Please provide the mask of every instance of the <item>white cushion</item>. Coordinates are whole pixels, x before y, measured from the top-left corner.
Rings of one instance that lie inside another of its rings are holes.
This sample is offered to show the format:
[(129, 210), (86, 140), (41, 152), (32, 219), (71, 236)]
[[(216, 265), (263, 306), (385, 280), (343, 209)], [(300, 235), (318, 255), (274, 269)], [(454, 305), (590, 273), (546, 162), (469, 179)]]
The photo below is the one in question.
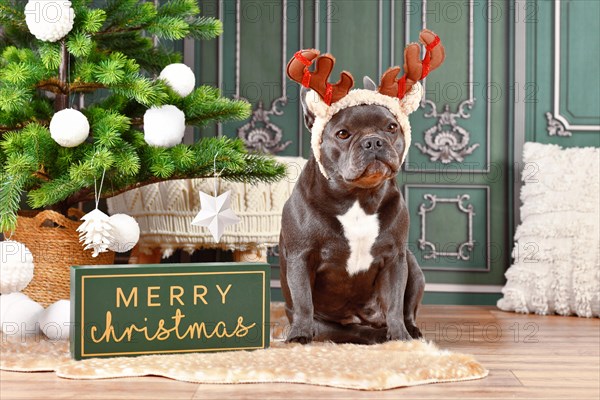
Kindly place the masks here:
[(535, 143), (525, 143), (523, 157), (523, 177), (524, 185), (521, 190), (521, 224), (515, 232), (514, 263), (506, 273), (507, 282), (502, 291), (504, 296), (496, 305), (502, 310), (526, 313), (571, 315), (575, 314), (582, 317), (598, 317), (600, 312), (600, 201), (599, 148), (571, 148), (563, 149), (559, 146)]

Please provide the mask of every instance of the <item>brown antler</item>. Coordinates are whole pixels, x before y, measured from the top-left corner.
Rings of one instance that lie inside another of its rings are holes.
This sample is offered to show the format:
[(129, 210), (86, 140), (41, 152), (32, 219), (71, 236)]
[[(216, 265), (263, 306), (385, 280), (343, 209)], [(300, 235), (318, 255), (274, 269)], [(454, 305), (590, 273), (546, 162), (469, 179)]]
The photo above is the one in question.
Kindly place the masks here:
[(379, 93), (394, 97), (403, 98), (405, 94), (409, 92), (417, 81), (424, 79), (431, 71), (437, 68), (443, 63), (445, 56), (445, 51), (438, 36), (430, 30), (424, 29), (419, 36), (420, 40), (426, 47), (426, 54), (422, 62), (420, 59), (420, 47), (418, 43), (413, 43), (408, 45), (405, 50), (405, 54), (404, 75), (399, 79), (395, 79), (401, 68), (397, 66), (389, 68), (382, 76), (378, 90)]
[[(335, 61), (334, 57), (328, 54), (319, 56), (320, 52), (314, 49), (299, 50), (290, 61), (287, 66), (287, 73), (290, 78), (308, 88), (310, 88), (317, 92), (327, 105), (331, 104), (338, 101), (348, 94), (354, 83), (353, 76), (344, 70), (341, 74), (341, 78), (337, 83), (332, 85), (327, 82), (332, 71)], [(312, 74), (308, 69), (316, 58), (316, 66)]]

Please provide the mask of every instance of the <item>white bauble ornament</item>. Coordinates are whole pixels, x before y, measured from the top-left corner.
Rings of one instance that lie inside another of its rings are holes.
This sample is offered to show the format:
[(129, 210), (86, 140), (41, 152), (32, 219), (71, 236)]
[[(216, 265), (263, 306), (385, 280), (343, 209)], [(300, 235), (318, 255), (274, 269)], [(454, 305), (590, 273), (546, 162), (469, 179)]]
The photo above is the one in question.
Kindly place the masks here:
[(51, 340), (68, 340), (70, 335), (70, 300), (59, 300), (40, 313), (39, 326), (43, 333)]
[(160, 73), (159, 78), (165, 80), (172, 89), (181, 96), (184, 97), (190, 94), (194, 90), (196, 81), (195, 75), (191, 68), (184, 64), (178, 63), (174, 63), (165, 67)]
[(55, 42), (61, 39), (69, 33), (73, 27), (75, 14), (70, 1), (64, 0), (30, 0), (25, 7), (25, 19), (29, 30), (37, 39), (50, 42)]
[(112, 238), (112, 226), (108, 215), (96, 208), (92, 211), (86, 214), (81, 219), (85, 222), (76, 229), (80, 234), (80, 242), (83, 242), (84, 250), (93, 250), (92, 257), (97, 257), (99, 253), (108, 251), (108, 247)]
[(185, 132), (185, 114), (175, 106), (171, 105), (165, 105), (158, 107), (153, 107), (147, 110), (144, 115), (144, 126), (145, 140), (149, 145), (159, 147), (172, 147), (181, 143)]
[(110, 222), (113, 228), (111, 232), (113, 237), (108, 247), (109, 250), (116, 252), (123, 253), (129, 251), (136, 245), (139, 240), (140, 234), (140, 230), (139, 225), (133, 217), (125, 214), (115, 214), (110, 217)]
[(14, 293), (0, 296), (0, 329), (5, 335), (10, 336), (30, 334), (34, 334), (38, 332), (39, 328), (38, 320), (44, 309), (41, 305), (32, 300), (24, 294), (20, 293)]
[(30, 251), (24, 244), (14, 241), (8, 241), (0, 242), (0, 294), (5, 295), (23, 290), (32, 280), (34, 271), (33, 257)]
[(83, 143), (89, 137), (90, 126), (87, 117), (79, 111), (74, 109), (64, 109), (54, 114), (49, 125), (51, 136), (58, 144), (64, 147), (75, 147)]

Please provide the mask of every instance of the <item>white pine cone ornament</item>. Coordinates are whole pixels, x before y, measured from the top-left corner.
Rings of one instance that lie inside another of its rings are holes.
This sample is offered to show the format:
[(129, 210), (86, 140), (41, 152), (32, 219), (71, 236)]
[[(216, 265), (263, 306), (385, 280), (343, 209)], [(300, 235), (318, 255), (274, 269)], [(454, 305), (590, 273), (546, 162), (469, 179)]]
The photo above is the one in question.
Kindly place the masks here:
[(81, 218), (84, 222), (78, 227), (77, 231), (80, 232), (80, 242), (83, 242), (84, 250), (93, 250), (92, 257), (97, 257), (100, 253), (108, 251), (108, 248), (113, 238), (111, 233), (113, 228), (108, 215), (107, 215), (98, 209), (95, 209), (88, 213)]
[(26, 23), (30, 31), (37, 39), (49, 42), (55, 42), (63, 38), (72, 30), (74, 22), (75, 14), (70, 1), (66, 0), (30, 0), (25, 7), (25, 17)]

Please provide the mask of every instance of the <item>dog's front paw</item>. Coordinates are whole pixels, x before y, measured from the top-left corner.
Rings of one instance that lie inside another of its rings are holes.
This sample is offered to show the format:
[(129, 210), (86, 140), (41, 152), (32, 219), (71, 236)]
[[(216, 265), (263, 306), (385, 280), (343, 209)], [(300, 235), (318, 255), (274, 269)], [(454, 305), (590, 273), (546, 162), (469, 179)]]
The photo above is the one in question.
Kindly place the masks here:
[(404, 326), (401, 327), (391, 328), (388, 329), (387, 336), (387, 340), (391, 341), (396, 340), (407, 341), (412, 340), (412, 337)]
[(286, 343), (294, 343), (307, 344), (312, 342), (314, 334), (314, 330), (312, 326), (304, 326), (292, 325), (288, 335), (287, 334)]
[(420, 330), (414, 323), (405, 321), (405, 324), (408, 332), (413, 339), (419, 339), (423, 337), (423, 336)]

